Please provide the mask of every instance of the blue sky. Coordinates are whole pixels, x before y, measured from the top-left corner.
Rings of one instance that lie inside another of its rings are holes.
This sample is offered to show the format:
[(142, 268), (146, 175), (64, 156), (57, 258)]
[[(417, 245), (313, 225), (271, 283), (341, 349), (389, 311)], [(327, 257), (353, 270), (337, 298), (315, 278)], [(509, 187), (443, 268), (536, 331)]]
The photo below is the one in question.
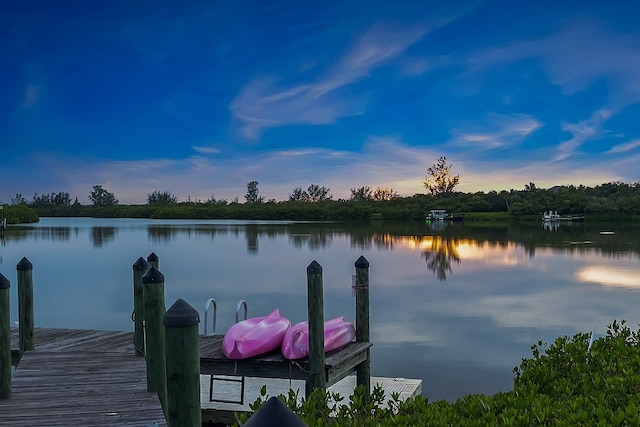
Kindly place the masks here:
[(102, 185), (124, 203), (145, 203), (148, 192), (169, 190), (181, 199), (244, 198), (247, 182), (256, 180), (265, 199), (286, 200), (292, 189), (317, 184), (329, 187), (334, 198), (349, 198), (351, 187), (391, 187), (403, 195), (423, 194), (426, 169), (444, 155), (461, 177), (460, 192), (519, 189), (531, 181), (541, 188), (569, 184), (595, 185), (611, 181), (640, 182), (640, 7), (635, 1), (308, 1), (137, 1), (25, 0), (0, 6), (0, 201), (8, 203), (17, 192), (31, 200), (33, 194), (65, 191), (87, 204), (92, 185)]

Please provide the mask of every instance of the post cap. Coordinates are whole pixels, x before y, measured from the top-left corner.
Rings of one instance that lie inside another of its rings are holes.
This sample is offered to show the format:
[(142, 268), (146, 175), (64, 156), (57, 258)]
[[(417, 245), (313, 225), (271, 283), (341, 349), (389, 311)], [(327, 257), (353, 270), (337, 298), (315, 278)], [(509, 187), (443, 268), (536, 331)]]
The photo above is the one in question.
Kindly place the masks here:
[(10, 287), (10, 283), (8, 279), (3, 275), (0, 272), (0, 289), (9, 289)]
[(143, 283), (143, 284), (152, 283), (164, 283), (164, 275), (154, 267), (152, 266), (151, 266), (148, 271), (144, 274), (142, 279)]
[(146, 270), (149, 268), (149, 264), (143, 257), (139, 257), (137, 261), (133, 264), (133, 270), (135, 271)]
[(18, 271), (22, 271), (33, 270), (33, 266), (31, 262), (25, 257), (23, 257), (16, 267)]
[(267, 401), (244, 425), (246, 427), (255, 427), (277, 425), (284, 427), (307, 427), (307, 424), (290, 409), (276, 397), (270, 397)]
[(362, 255), (356, 260), (355, 264), (355, 268), (369, 268), (369, 263), (367, 259)]
[(307, 268), (307, 274), (321, 274), (322, 272), (322, 267), (315, 259)]
[(158, 262), (159, 258), (155, 253), (156, 252), (152, 252), (149, 256), (148, 254), (147, 261), (150, 262)]
[(198, 311), (188, 304), (184, 299), (180, 298), (167, 310), (164, 316), (163, 323), (165, 326), (172, 327), (184, 327), (196, 325), (200, 322)]

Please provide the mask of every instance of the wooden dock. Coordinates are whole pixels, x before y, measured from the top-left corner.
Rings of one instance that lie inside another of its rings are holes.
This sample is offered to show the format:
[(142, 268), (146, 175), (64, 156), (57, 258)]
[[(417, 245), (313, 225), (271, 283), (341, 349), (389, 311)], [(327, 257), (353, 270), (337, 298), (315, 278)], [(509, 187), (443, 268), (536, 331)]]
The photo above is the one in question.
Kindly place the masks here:
[(0, 401), (0, 425), (15, 426), (55, 425), (74, 426), (111, 426), (115, 425), (166, 426), (164, 415), (157, 395), (146, 391), (146, 372), (144, 359), (131, 354), (100, 352), (68, 352), (35, 350), (24, 353), (12, 382), (12, 399)]
[(0, 425), (23, 426), (48, 425), (79, 425), (111, 426), (116, 425), (165, 426), (166, 422), (157, 394), (147, 392), (145, 358), (135, 356), (132, 341), (132, 333), (122, 332), (35, 328), (36, 350), (27, 351), (19, 359), (18, 346), (18, 330), (14, 327), (11, 332), (12, 365), (19, 363), (12, 380), (12, 399), (0, 400)]
[[(19, 360), (18, 347), (18, 328), (11, 328), (12, 360), (14, 366), (19, 363), (13, 379), (13, 399), (0, 401), (0, 425), (36, 425), (45, 419), (48, 425), (112, 425), (124, 424), (149, 426), (165, 424), (158, 398), (155, 394), (146, 392), (146, 368), (144, 358), (135, 355), (132, 332), (41, 328), (34, 329), (36, 350), (26, 352)], [(201, 396), (203, 420), (218, 423), (233, 422), (233, 411), (249, 411), (248, 404), (256, 400), (261, 386), (266, 384), (269, 395), (286, 394), (290, 387), (304, 395), (304, 381), (308, 376), (307, 360), (289, 362), (278, 352), (256, 358), (236, 361), (227, 359), (221, 351), (222, 335), (200, 336)], [(371, 344), (353, 342), (343, 349), (327, 354), (325, 360), (325, 378), (327, 387), (345, 397), (349, 396), (355, 387), (355, 376), (348, 376), (363, 359)], [(404, 399), (421, 394), (422, 380), (383, 378), (374, 378), (371, 383), (381, 385), (388, 396), (395, 391)], [(236, 383), (214, 382), (217, 399), (243, 402), (238, 404), (210, 401), (210, 375), (246, 376), (243, 396)]]

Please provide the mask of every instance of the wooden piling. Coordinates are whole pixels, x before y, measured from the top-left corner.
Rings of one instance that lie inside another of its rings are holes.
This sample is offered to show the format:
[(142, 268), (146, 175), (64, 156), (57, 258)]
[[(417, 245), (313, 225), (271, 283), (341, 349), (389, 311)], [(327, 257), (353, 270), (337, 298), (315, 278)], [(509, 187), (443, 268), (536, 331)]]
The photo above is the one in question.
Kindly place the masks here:
[(150, 267), (149, 263), (140, 256), (137, 261), (133, 264), (133, 278), (134, 300), (134, 309), (133, 313), (134, 327), (134, 345), (136, 355), (143, 356), (145, 352), (144, 325), (144, 286), (142, 280), (144, 275)]
[(156, 269), (159, 269), (159, 257), (154, 253), (156, 252), (152, 252), (147, 258), (147, 262), (153, 267)]
[(324, 370), (325, 364), (324, 341), (324, 318), (322, 267), (315, 259), (307, 268), (308, 295), (307, 293), (308, 309), (309, 347), (309, 378), (306, 382), (305, 392), (307, 396), (316, 388), (326, 389), (325, 374)]
[(27, 350), (32, 350), (35, 348), (34, 335), (34, 313), (33, 284), (32, 273), (33, 267), (32, 263), (24, 256), (16, 266), (17, 272), (18, 294), (19, 346), (20, 354)]
[(143, 276), (144, 294), (144, 309), (145, 319), (146, 341), (147, 383), (147, 391), (157, 393), (163, 408), (166, 412), (166, 372), (165, 349), (165, 338), (163, 322), (163, 318), (165, 313), (164, 286), (164, 275), (152, 266)]
[(0, 273), (0, 400), (10, 399), (12, 396), (11, 347), (10, 318), (10, 283), (8, 279)]
[[(369, 262), (364, 256), (360, 256), (355, 263), (356, 275), (355, 293), (356, 295), (356, 342), (370, 342), (369, 299)], [(365, 386), (367, 395), (370, 395), (370, 350), (366, 349), (366, 360), (359, 364), (356, 370), (357, 381), (356, 386)]]
[(166, 352), (167, 407), (165, 411), (169, 426), (200, 427), (202, 423), (200, 391), (200, 366), (198, 325), (200, 321), (198, 312), (183, 299), (178, 299), (169, 309), (164, 316)]

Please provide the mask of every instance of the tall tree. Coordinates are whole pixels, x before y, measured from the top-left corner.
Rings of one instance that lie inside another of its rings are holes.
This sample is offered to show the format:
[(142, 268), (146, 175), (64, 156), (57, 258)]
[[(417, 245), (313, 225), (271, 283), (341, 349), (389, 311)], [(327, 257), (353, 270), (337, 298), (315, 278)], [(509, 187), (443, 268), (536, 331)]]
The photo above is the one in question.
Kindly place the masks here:
[(375, 201), (386, 201), (395, 199), (399, 197), (396, 191), (392, 188), (382, 188), (378, 187), (373, 193), (371, 198)]
[(317, 202), (331, 199), (330, 189), (323, 186), (319, 186), (314, 184), (311, 184), (306, 191), (309, 197), (309, 202)]
[(289, 197), (289, 201), (295, 201), (304, 202), (309, 201), (309, 196), (307, 192), (300, 187), (295, 187)]
[(372, 198), (372, 191), (370, 187), (368, 186), (364, 186), (356, 189), (352, 188), (351, 190), (350, 188), (351, 194), (350, 200), (355, 201), (360, 201), (371, 200)]
[(90, 200), (94, 206), (113, 206), (118, 204), (118, 201), (115, 197), (113, 193), (109, 192), (100, 185), (95, 185), (89, 196)]
[(148, 194), (147, 199), (149, 204), (171, 203), (175, 203), (178, 201), (177, 197), (173, 194), (167, 191), (162, 191), (156, 190), (153, 192)]
[(17, 193), (11, 200), (11, 204), (14, 205), (25, 205), (27, 204), (27, 200), (19, 193)]
[(460, 179), (459, 175), (452, 176), (451, 171), (452, 165), (447, 165), (446, 157), (442, 156), (438, 160), (437, 162), (427, 169), (427, 173), (426, 178), (423, 184), (428, 191), (433, 195), (447, 194), (453, 192), (454, 188), (459, 184)]
[(247, 203), (259, 203), (263, 202), (264, 198), (263, 196), (259, 196), (259, 192), (258, 188), (259, 182), (257, 181), (250, 181), (247, 185), (247, 193), (245, 194), (245, 198)]

